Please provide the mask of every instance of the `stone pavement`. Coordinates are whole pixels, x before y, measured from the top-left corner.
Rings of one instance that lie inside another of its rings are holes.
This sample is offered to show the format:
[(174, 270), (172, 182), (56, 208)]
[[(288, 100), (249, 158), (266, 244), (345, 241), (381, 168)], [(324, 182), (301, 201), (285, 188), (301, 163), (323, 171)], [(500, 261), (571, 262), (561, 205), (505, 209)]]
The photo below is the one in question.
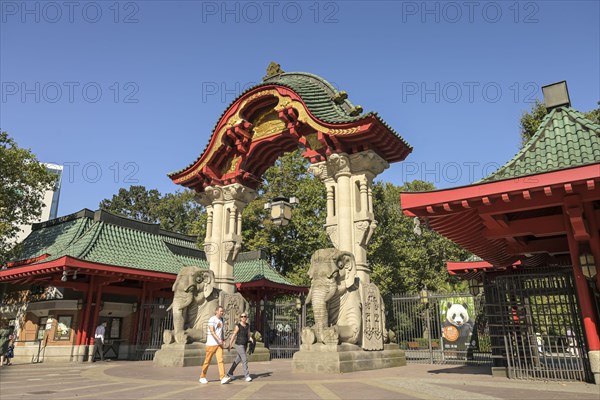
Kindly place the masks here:
[[(225, 385), (219, 384), (217, 365), (211, 365), (208, 372), (209, 385), (202, 385), (198, 382), (200, 367), (175, 368), (155, 367), (148, 361), (136, 362), (126, 361), (56, 364), (19, 364), (0, 368), (0, 400), (41, 398), (50, 399), (68, 398), (87, 399), (317, 399), (438, 399), (442, 400), (545, 399), (567, 400), (600, 399), (600, 386), (574, 382), (521, 381), (491, 376), (488, 368), (466, 366), (409, 364), (403, 367), (331, 375), (319, 374), (292, 373), (290, 360), (275, 360), (268, 362), (250, 363), (250, 370), (254, 381), (248, 383), (240, 378)], [(243, 378), (240, 365), (236, 376)]]

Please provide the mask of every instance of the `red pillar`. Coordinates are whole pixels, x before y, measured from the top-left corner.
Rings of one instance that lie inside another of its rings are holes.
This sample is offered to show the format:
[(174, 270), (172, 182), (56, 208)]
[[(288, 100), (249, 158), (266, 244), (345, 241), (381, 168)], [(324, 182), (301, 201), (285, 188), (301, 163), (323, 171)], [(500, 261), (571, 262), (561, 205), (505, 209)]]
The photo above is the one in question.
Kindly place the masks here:
[[(98, 319), (101, 306), (102, 288), (102, 282), (98, 281), (96, 287), (97, 287), (96, 292), (95, 307), (91, 325), (89, 325), (90, 327), (90, 332), (94, 332), (98, 324)], [(90, 333), (90, 344), (94, 344), (94, 338), (92, 334)]]
[(139, 324), (140, 318), (144, 310), (143, 306), (146, 300), (146, 288), (147, 284), (145, 280), (142, 284), (142, 292), (141, 297), (139, 300), (138, 309), (136, 315), (134, 319), (134, 325), (132, 330), (132, 334), (131, 343), (138, 345), (137, 344), (137, 340)]
[(596, 351), (600, 350), (600, 338), (598, 334), (598, 320), (591, 301), (591, 293), (589, 289), (589, 285), (581, 270), (579, 259), (579, 243), (575, 240), (573, 229), (565, 206), (563, 206), (563, 212), (569, 247), (575, 280), (577, 295), (579, 302), (580, 309), (583, 319), (584, 330), (590, 351)]
[(96, 289), (96, 276), (91, 276), (86, 299), (85, 303), (84, 314), (83, 320), (81, 326), (81, 331), (77, 341), (79, 345), (85, 345), (89, 336), (89, 327), (91, 316), (91, 310), (92, 298), (93, 294)]
[(600, 289), (600, 236), (599, 231), (600, 227), (598, 225), (600, 222), (596, 220), (595, 215), (595, 211), (592, 202), (586, 202), (584, 205), (584, 213), (586, 217), (586, 220), (589, 225), (590, 235), (590, 239), (589, 243), (591, 252), (594, 258), (597, 272), (596, 278), (597, 290)]

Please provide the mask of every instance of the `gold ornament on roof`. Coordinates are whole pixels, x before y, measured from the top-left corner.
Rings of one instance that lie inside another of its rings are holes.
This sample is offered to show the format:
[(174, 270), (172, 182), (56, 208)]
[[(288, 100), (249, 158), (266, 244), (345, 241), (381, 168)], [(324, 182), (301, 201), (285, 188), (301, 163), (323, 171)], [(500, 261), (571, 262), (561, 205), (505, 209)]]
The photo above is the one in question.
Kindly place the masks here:
[(273, 76), (278, 75), (283, 73), (285, 72), (281, 69), (280, 64), (273, 62), (271, 62), (268, 67), (266, 72), (266, 76), (262, 78), (265, 80)]

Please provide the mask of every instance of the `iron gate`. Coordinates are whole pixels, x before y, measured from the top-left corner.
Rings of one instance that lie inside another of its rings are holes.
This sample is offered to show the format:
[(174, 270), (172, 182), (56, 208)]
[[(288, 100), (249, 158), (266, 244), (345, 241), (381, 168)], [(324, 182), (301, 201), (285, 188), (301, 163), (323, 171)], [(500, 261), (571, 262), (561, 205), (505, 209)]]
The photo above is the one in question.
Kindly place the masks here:
[(488, 278), (485, 283), (485, 291), (487, 298), (487, 309), (491, 330), (492, 347), (496, 366), (506, 368), (509, 377), (523, 379), (574, 380), (591, 381), (592, 377), (586, 352), (571, 268), (555, 268), (546, 272), (526, 272)]
[(165, 329), (173, 330), (172, 312), (167, 311), (170, 304), (158, 303), (149, 303), (141, 305), (140, 313), (135, 351), (135, 360), (153, 360), (155, 354), (161, 347), (163, 343), (163, 333)]
[(297, 304), (295, 300), (277, 300), (264, 303), (263, 335), (264, 345), (270, 349), (271, 359), (292, 358), (294, 353), (299, 350), (300, 344), (300, 335), (305, 318), (306, 312), (306, 305), (300, 304), (301, 308), (297, 309)]
[(400, 347), (405, 350), (406, 358), (408, 363), (449, 364), (491, 364), (491, 351), (488, 327), (484, 312), (483, 297), (460, 293), (450, 294), (438, 294), (425, 291), (419, 294), (409, 294), (397, 295), (392, 298), (392, 322), (390, 327), (396, 334), (396, 340)]

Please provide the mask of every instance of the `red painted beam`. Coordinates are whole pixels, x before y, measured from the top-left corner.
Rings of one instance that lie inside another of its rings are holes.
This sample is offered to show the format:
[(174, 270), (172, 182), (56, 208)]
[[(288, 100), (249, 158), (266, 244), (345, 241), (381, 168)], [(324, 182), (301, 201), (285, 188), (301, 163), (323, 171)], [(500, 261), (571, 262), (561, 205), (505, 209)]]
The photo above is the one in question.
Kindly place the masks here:
[(487, 238), (504, 238), (517, 237), (529, 235), (540, 237), (545, 236), (553, 236), (566, 234), (566, 230), (564, 226), (562, 213), (561, 215), (556, 215), (523, 219), (519, 220), (509, 221), (506, 228), (496, 228), (492, 229), (488, 228), (483, 231), (483, 236)]
[[(401, 205), (406, 214), (411, 216), (418, 215), (426, 215), (425, 210), (427, 206), (438, 207), (445, 203), (460, 203), (464, 200), (470, 201), (486, 197), (491, 199), (495, 197), (500, 199), (502, 194), (519, 193), (526, 191), (532, 196), (532, 200), (515, 199), (508, 203), (502, 202), (503, 207), (493, 206), (494, 212), (502, 212), (506, 210), (518, 211), (519, 208), (525, 209), (536, 208), (535, 203), (541, 201), (535, 199), (535, 191), (539, 192), (548, 199), (555, 199), (556, 206), (562, 204), (560, 193), (565, 194), (564, 184), (571, 184), (571, 189), (577, 191), (581, 186), (581, 190), (587, 192), (585, 196), (591, 200), (600, 200), (600, 193), (588, 189), (590, 180), (600, 181), (598, 173), (599, 166), (595, 164), (586, 166), (534, 175), (528, 177), (478, 184), (443, 190), (417, 193), (411, 192), (401, 193)], [(547, 189), (544, 193), (544, 187), (558, 187), (562, 189), (553, 191), (553, 196), (548, 196)], [(521, 204), (517, 205), (512, 204), (517, 200), (521, 200)], [(484, 207), (481, 211), (487, 211)]]

